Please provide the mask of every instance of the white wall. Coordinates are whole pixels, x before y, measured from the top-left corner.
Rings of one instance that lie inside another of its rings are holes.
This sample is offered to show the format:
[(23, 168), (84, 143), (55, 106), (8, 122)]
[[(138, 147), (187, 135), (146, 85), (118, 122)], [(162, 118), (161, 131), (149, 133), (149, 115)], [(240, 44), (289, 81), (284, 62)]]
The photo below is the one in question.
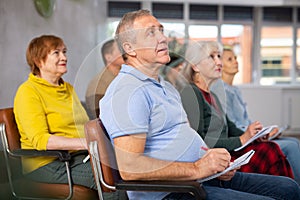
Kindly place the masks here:
[[(81, 64), (89, 53), (96, 46), (98, 42), (104, 40), (106, 35), (105, 31), (106, 11), (106, 3), (102, 0), (56, 0), (54, 13), (51, 17), (45, 18), (39, 15), (35, 8), (33, 0), (0, 0), (0, 108), (13, 106), (13, 98), (18, 87), (21, 83), (27, 79), (29, 70), (25, 57), (25, 52), (28, 44), (32, 38), (45, 34), (54, 34), (62, 38), (66, 43), (68, 50), (68, 73), (62, 77), (73, 85)], [(88, 81), (96, 73), (92, 72), (98, 67), (92, 63), (89, 70), (86, 70), (85, 77), (78, 85), (83, 85), (82, 90), (78, 92), (81, 99), (83, 99), (84, 91)]]
[(247, 103), (248, 110), (251, 120), (257, 120), (261, 121), (265, 125), (271, 125), (276, 124), (280, 126), (289, 125), (290, 127), (288, 132), (291, 134), (300, 134), (300, 108), (299, 104), (300, 100), (300, 86), (279, 85), (275, 86), (244, 85), (240, 85), (239, 88), (241, 89), (244, 99)]

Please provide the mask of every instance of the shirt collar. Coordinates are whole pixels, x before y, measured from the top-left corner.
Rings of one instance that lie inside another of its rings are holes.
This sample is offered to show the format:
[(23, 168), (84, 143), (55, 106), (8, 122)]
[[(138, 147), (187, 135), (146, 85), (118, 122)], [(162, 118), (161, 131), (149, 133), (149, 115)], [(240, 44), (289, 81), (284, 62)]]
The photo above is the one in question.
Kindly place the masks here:
[(129, 74), (133, 76), (142, 81), (146, 81), (148, 80), (156, 84), (163, 86), (165, 86), (165, 82), (162, 76), (159, 75), (159, 80), (160, 80), (159, 82), (153, 78), (150, 77), (146, 75), (140, 71), (133, 67), (125, 64), (122, 64), (122, 66), (120, 72), (120, 73)]

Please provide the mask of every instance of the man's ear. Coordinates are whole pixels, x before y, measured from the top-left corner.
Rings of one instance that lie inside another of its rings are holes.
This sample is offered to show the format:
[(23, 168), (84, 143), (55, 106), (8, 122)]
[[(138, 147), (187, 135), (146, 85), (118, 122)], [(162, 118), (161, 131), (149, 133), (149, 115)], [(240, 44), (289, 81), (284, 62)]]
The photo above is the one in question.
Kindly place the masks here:
[(127, 54), (131, 56), (136, 56), (136, 52), (135, 52), (133, 47), (131, 43), (127, 42), (123, 43), (123, 48), (126, 53)]
[(192, 69), (196, 72), (200, 72), (199, 68), (195, 65), (191, 65)]
[(108, 64), (112, 62), (112, 55), (107, 53), (107, 54), (104, 55), (104, 57), (106, 61), (107, 65)]

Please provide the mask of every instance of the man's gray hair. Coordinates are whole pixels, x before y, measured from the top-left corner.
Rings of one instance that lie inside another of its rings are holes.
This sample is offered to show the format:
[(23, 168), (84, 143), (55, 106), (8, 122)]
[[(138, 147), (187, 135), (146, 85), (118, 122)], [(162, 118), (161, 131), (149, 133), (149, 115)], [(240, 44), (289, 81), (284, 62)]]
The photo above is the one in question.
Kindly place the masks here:
[(135, 42), (136, 37), (135, 30), (133, 30), (133, 24), (136, 19), (145, 16), (152, 16), (152, 15), (149, 10), (137, 10), (139, 11), (135, 11), (129, 12), (125, 14), (124, 15), (120, 21), (117, 27), (115, 34), (115, 39), (117, 43), (124, 60), (125, 61), (127, 60), (127, 56), (125, 51), (123, 48), (123, 44), (128, 41), (129, 42)]

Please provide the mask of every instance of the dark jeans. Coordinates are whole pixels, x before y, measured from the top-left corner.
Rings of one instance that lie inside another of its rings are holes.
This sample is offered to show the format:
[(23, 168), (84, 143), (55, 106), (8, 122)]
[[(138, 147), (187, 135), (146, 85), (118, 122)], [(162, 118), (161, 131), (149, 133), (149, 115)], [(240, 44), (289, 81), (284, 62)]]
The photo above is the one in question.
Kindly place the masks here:
[(223, 199), (234, 200), (248, 199), (251, 200), (268, 200), (272, 199), (281, 200), (300, 200), (300, 192), (299, 185), (295, 181), (290, 178), (281, 176), (276, 176), (259, 174), (245, 173), (237, 172), (231, 181), (222, 182), (218, 181), (219, 187), (212, 187), (217, 183), (210, 182), (204, 183), (204, 187), (207, 193), (207, 200), (225, 200)]
[[(206, 200), (269, 200), (273, 199), (280, 200), (300, 200), (300, 192), (299, 185), (293, 180), (287, 177), (267, 175), (237, 172), (231, 181), (220, 181), (216, 179), (211, 181), (206, 182), (203, 184), (207, 194)], [(171, 193), (164, 198), (164, 200), (196, 200), (191, 194)]]
[(194, 196), (192, 194), (186, 193), (172, 193), (163, 198), (163, 200), (196, 200)]

